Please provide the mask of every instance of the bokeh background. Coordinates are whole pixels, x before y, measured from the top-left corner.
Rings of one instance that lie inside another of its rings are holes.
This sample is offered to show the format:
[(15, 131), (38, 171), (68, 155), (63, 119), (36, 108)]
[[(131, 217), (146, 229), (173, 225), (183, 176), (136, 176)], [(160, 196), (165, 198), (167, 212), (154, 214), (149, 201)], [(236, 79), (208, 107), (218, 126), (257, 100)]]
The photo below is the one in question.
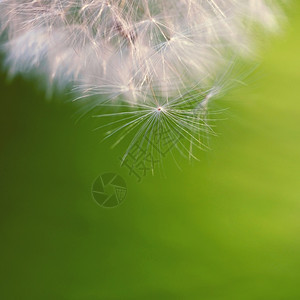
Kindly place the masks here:
[[(1, 76), (0, 135), (0, 221), (1, 225), (0, 264), (0, 298), (4, 300), (48, 299), (85, 300), (135, 299), (272, 300), (300, 300), (300, 55), (300, 3), (295, 2), (288, 10), (289, 22), (284, 34), (269, 41), (262, 53), (262, 65), (251, 77), (248, 85), (231, 92), (218, 103), (219, 107), (228, 109), (217, 125), (219, 136), (211, 138), (211, 150), (200, 155), (200, 162), (191, 163), (179, 156), (180, 168), (168, 157), (164, 162), (164, 175), (148, 176), (139, 184), (126, 168), (120, 168), (118, 149), (112, 151), (107, 144), (101, 144), (99, 134), (91, 130), (95, 123), (87, 119), (74, 123), (74, 106), (61, 103), (59, 98), (47, 102), (45, 94), (38, 86), (38, 81), (19, 77), (9, 83), (4, 71)], [(109, 210), (99, 207), (92, 198), (91, 187), (95, 177), (106, 172), (116, 172), (126, 180), (128, 190), (126, 200), (118, 208)]]

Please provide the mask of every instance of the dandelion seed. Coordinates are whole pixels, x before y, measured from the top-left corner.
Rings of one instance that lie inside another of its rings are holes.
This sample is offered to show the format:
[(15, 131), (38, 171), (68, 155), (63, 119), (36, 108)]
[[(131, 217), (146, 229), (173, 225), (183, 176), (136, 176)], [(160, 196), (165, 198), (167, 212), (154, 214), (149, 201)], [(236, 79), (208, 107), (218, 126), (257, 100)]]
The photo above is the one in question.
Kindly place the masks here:
[[(205, 148), (203, 136), (213, 132), (210, 120), (209, 104), (232, 86), (233, 81), (230, 77), (233, 68), (232, 57), (249, 56), (255, 51), (255, 32), (250, 24), (258, 25), (263, 29), (275, 32), (279, 29), (281, 15), (280, 2), (264, 0), (179, 0), (173, 1), (151, 0), (1, 0), (0, 4), (0, 30), (3, 36), (1, 48), (5, 55), (5, 64), (11, 74), (36, 72), (45, 76), (49, 90), (55, 86), (63, 88), (72, 84), (77, 95), (76, 99), (86, 111), (98, 107), (103, 108), (109, 105), (113, 112), (106, 115), (103, 111), (99, 116), (104, 118), (115, 117), (120, 119), (111, 122), (107, 121), (104, 126), (109, 128), (106, 138), (124, 133), (114, 144), (118, 143), (134, 132), (134, 137), (127, 141), (129, 151), (134, 143), (144, 144), (159, 134), (159, 129), (167, 130), (172, 139), (179, 134), (181, 138), (175, 148), (181, 152), (187, 152), (189, 157), (193, 157), (192, 148)], [(242, 78), (235, 78), (236, 83)]]

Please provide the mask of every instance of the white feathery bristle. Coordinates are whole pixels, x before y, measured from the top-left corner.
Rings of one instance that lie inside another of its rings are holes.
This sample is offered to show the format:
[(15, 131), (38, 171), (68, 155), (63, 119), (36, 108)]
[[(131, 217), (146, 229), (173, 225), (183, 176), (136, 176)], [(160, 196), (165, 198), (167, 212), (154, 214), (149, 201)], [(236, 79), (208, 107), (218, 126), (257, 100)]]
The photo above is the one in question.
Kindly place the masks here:
[[(35, 71), (45, 75), (50, 87), (55, 83), (63, 87), (71, 83), (79, 93), (78, 99), (86, 99), (90, 96), (99, 96), (95, 104), (122, 101), (132, 105), (146, 104), (162, 108), (176, 99), (176, 106), (188, 92), (199, 91), (201, 95), (207, 93), (214, 96), (219, 88), (213, 85), (226, 74), (226, 69), (232, 64), (232, 57), (245, 56), (254, 52), (256, 30), (258, 26), (266, 30), (276, 32), (279, 28), (279, 20), (281, 16), (280, 4), (270, 0), (1, 0), (0, 5), (1, 31), (5, 37), (1, 47), (6, 54), (6, 64), (11, 75)], [(207, 103), (211, 96), (200, 101)], [(165, 116), (167, 111), (161, 110)]]

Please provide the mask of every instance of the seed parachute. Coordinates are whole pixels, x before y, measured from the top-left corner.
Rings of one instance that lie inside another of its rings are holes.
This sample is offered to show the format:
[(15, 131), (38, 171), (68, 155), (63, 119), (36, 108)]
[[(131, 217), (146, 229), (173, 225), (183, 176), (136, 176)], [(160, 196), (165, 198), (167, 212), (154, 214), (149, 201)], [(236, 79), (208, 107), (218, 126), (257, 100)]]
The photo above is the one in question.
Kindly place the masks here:
[(101, 128), (107, 128), (106, 138), (115, 137), (114, 144), (124, 141), (128, 146), (124, 159), (137, 144), (146, 149), (146, 153), (153, 153), (153, 141), (158, 138), (158, 147), (162, 147), (162, 132), (176, 142), (173, 148), (193, 158), (193, 148), (207, 148), (205, 141), (206, 135), (214, 132), (210, 123), (215, 117), (209, 106), (212, 101), (225, 93), (234, 84), (233, 70), (238, 58), (254, 57), (257, 46), (257, 31), (274, 32), (279, 30), (282, 17), (280, 1), (253, 0), (81, 0), (2, 0), (0, 3), (1, 49), (5, 56), (4, 64), (10, 76), (20, 73), (25, 74), (36, 73), (43, 76), (47, 84), (47, 90), (64, 89), (71, 86), (75, 94), (74, 101), (78, 101), (85, 112), (97, 108), (97, 117), (101, 119)]

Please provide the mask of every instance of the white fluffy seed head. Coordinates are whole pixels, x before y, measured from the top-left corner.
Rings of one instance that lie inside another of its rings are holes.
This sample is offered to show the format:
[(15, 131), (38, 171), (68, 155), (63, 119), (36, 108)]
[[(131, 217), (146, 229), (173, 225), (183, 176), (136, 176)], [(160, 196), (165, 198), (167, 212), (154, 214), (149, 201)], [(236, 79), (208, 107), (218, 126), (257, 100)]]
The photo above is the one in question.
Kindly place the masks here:
[(56, 80), (63, 84), (72, 81), (81, 82), (83, 94), (87, 94), (91, 91), (114, 98), (120, 97), (143, 102), (153, 93), (166, 98), (175, 96), (200, 82), (203, 86), (213, 79), (226, 59), (224, 53), (229, 49), (236, 53), (245, 53), (250, 51), (252, 33), (249, 26), (250, 22), (258, 23), (271, 30), (276, 30), (278, 26), (277, 17), (279, 13), (278, 7), (271, 1), (259, 0), (180, 0), (173, 1), (149, 0), (3, 0), (0, 2), (1, 30), (6, 31), (8, 38), (4, 46), (7, 56), (7, 62), (12, 74), (37, 69), (47, 75), (50, 83)]
[[(131, 105), (145, 105), (156, 114), (170, 117), (172, 113), (165, 105), (185, 103), (185, 95), (198, 91), (202, 102), (195, 107), (206, 107), (209, 100), (223, 92), (225, 78), (232, 64), (232, 57), (252, 54), (257, 26), (270, 31), (278, 31), (281, 13), (279, 4), (271, 0), (1, 0), (0, 5), (0, 25), (5, 41), (1, 47), (6, 54), (6, 63), (12, 75), (20, 72), (27, 73), (34, 70), (45, 75), (50, 86), (55, 82), (63, 87), (72, 82), (79, 93), (79, 98), (85, 99), (90, 96), (99, 96), (92, 106), (104, 103), (121, 101)], [(186, 116), (180, 112), (180, 117), (188, 121), (192, 120), (192, 127), (196, 126), (190, 112)], [(178, 121), (175, 108), (173, 123)]]

